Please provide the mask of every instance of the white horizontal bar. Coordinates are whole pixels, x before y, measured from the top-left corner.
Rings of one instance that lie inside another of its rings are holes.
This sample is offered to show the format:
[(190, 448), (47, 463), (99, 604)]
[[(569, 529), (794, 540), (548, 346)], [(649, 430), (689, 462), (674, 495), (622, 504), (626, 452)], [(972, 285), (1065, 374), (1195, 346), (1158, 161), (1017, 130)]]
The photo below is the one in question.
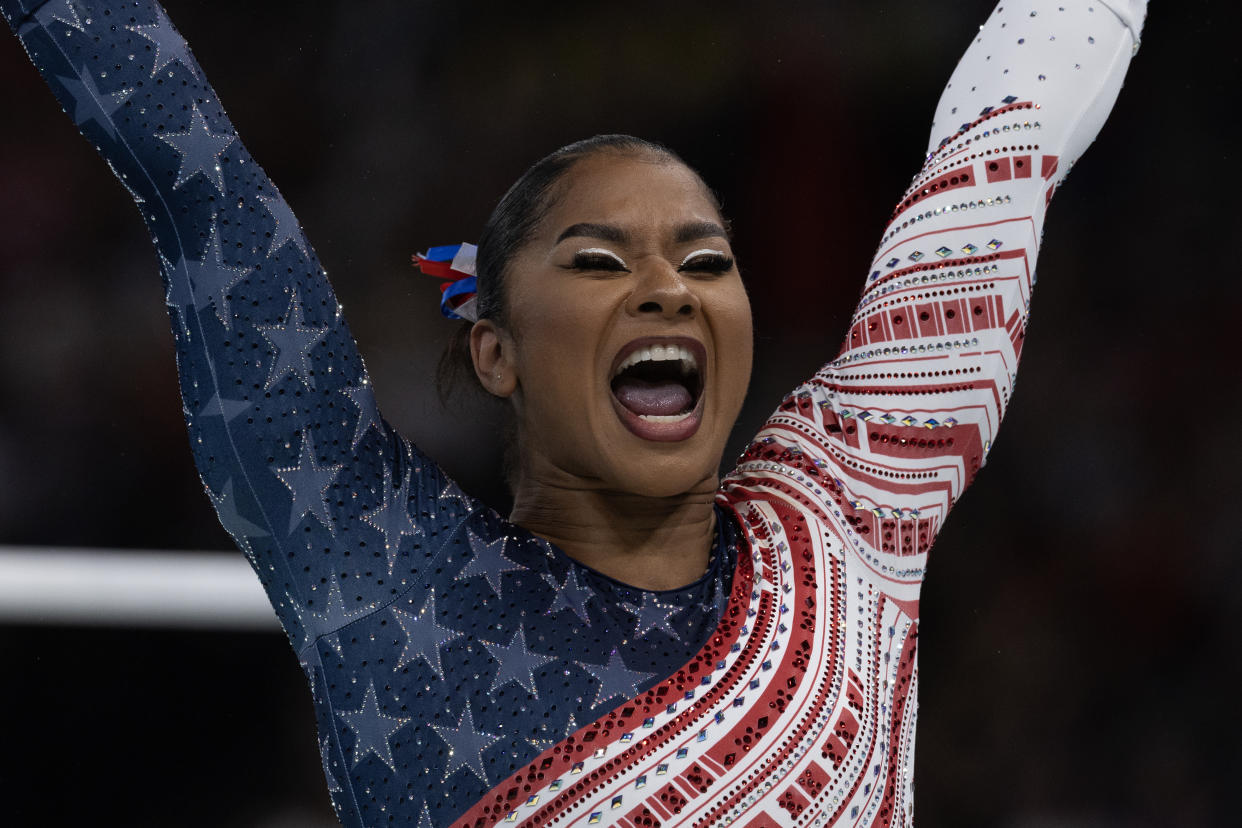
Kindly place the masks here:
[(190, 552), (139, 552), (115, 550), (0, 546), (0, 623), (99, 625), (278, 631), (278, 622), (254, 572), (241, 554)]

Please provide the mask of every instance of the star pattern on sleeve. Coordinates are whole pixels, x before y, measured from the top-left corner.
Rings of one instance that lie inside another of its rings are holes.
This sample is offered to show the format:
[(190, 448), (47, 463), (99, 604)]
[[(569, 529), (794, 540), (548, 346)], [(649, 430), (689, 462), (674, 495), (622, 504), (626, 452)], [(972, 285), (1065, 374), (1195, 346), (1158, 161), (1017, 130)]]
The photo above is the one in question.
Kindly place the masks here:
[(228, 133), (212, 133), (198, 106), (192, 105), (191, 122), (186, 132), (157, 134), (158, 138), (171, 146), (181, 154), (179, 171), (173, 184), (173, 189), (179, 188), (197, 174), (202, 173), (221, 195), (225, 194), (223, 172), (220, 162), (220, 155), (232, 144), (236, 136)]
[(569, 609), (588, 627), (591, 623), (587, 607), (587, 602), (593, 594), (591, 590), (581, 584), (578, 577), (578, 569), (572, 565), (563, 585), (555, 580), (552, 575), (545, 573), (544, 578), (552, 589), (555, 595), (553, 602), (546, 612), (552, 614), (564, 609)]
[(252, 407), (252, 403), (245, 400), (237, 400), (222, 397), (218, 388), (210, 399), (201, 407), (196, 416), (201, 417), (221, 417), (227, 423), (244, 413)]
[(497, 664), (496, 675), (490, 690), (493, 694), (501, 687), (510, 682), (516, 682), (534, 697), (538, 698), (534, 674), (546, 664), (557, 659), (533, 652), (528, 648), (523, 627), (519, 623), (517, 631), (508, 646), (483, 642)]
[(157, 18), (155, 24), (125, 26), (126, 29), (150, 41), (155, 52), (151, 73), (152, 77), (171, 63), (176, 62), (185, 67), (197, 81), (201, 80), (190, 57), (188, 44), (174, 28), (163, 9), (157, 5), (155, 11)]
[(503, 535), (491, 542), (486, 542), (472, 531), (468, 531), (468, 540), (473, 554), (466, 566), (455, 579), (460, 581), (479, 576), (484, 577), (492, 587), (497, 596), (501, 596), (502, 576), (504, 572), (520, 571), (526, 568), (507, 557), (504, 553), (507, 538)]
[(447, 506), (451, 503), (456, 503), (455, 507), (451, 507), (451, 513), (463, 515), (473, 510), (471, 498), (465, 494), (455, 481), (449, 479), (442, 488), (437, 497), (438, 502), (443, 506)]
[[(321, 631), (319, 635), (327, 637), (350, 622), (368, 613), (373, 606), (364, 603), (352, 612), (346, 608), (339, 577), (333, 572), (329, 579), (326, 598), (322, 604), (322, 609), (311, 608), (311, 615)], [(340, 640), (329, 643), (340, 653)], [(317, 593), (320, 588), (317, 584), (312, 590)]]
[(389, 575), (393, 574), (402, 536), (407, 535), (417, 537), (423, 534), (422, 530), (412, 519), (409, 513), (409, 502), (411, 495), (411, 471), (407, 466), (400, 486), (393, 487), (391, 464), (385, 462), (383, 474), (383, 492), (381, 504), (363, 516), (363, 520), (383, 535)]
[(355, 737), (352, 764), (354, 768), (369, 754), (373, 754), (396, 773), (396, 769), (389, 740), (397, 732), (413, 719), (388, 716), (381, 711), (373, 680), (369, 680), (361, 708), (355, 711), (337, 710), (337, 715), (345, 721)]
[(298, 465), (289, 467), (273, 468), (273, 471), (292, 493), (292, 502), (288, 532), (292, 533), (304, 516), (310, 513), (326, 528), (335, 535), (335, 530), (326, 500), (326, 493), (343, 466), (339, 464), (319, 465), (314, 450), (311, 432), (308, 428), (303, 430)]
[(579, 729), (572, 711), (567, 718), (566, 724), (560, 728), (550, 727), (546, 721), (540, 724), (540, 733), (545, 734), (543, 738), (529, 737), (525, 740), (541, 753), (574, 733)]
[(270, 245), (266, 255), (269, 258), (288, 242), (292, 242), (305, 258), (309, 259), (310, 255), (304, 234), (292, 210), (284, 198), (279, 195), (268, 197), (260, 195), (258, 197), (275, 224)]
[(342, 791), (331, 768), (330, 752), (333, 750), (331, 740), (327, 738), (319, 739), (320, 754), (323, 772), (328, 785), (328, 791), (330, 794)]
[(195, 260), (182, 257), (175, 266), (168, 270), (168, 285), (165, 299), (166, 305), (177, 310), (180, 316), (182, 329), (187, 330), (191, 310), (210, 306), (225, 330), (231, 330), (232, 316), (229, 300), (230, 293), (235, 286), (253, 272), (251, 268), (230, 266), (225, 263), (217, 223), (213, 217), (209, 231), (209, 238), (201, 259)]
[[(136, 204), (140, 205), (145, 203), (146, 199), (131, 186), (127, 175), (118, 170), (116, 166), (111, 159), (105, 159), (110, 170)], [(164, 258), (161, 252), (161, 258)]]
[(339, 392), (346, 396), (359, 409), (359, 415), (351, 442), (351, 450), (356, 449), (369, 428), (373, 428), (382, 435), (382, 423), (369, 375), (363, 375), (359, 385), (342, 388)]
[(399, 670), (420, 656), (439, 677), (444, 678), (440, 647), (464, 635), (465, 634), (440, 626), (436, 621), (435, 591), (430, 589), (426, 602), (417, 613), (411, 613), (392, 606), (392, 611), (408, 640), (393, 670)]
[(74, 110), (72, 117), (76, 125), (83, 129), (89, 121), (95, 121), (107, 134), (110, 139), (116, 139), (116, 129), (111, 117), (134, 92), (134, 88), (125, 88), (109, 93), (102, 93), (87, 68), (83, 67), (79, 78), (64, 76), (56, 76), (74, 101)]
[(447, 756), (448, 760), (443, 779), (445, 783), (457, 769), (465, 767), (473, 773), (485, 784), (490, 784), (482, 758), (483, 752), (500, 740), (500, 736), (480, 731), (476, 728), (468, 699), (456, 728), (439, 725), (430, 725), (448, 746)]
[(78, 12), (71, 0), (50, 0), (41, 6), (34, 12), (33, 16), (45, 29), (54, 21), (58, 21), (80, 32), (86, 32)]
[(617, 649), (613, 647), (607, 665), (596, 665), (583, 662), (578, 662), (595, 677), (599, 684), (593, 706), (598, 706), (603, 702), (619, 694), (626, 699), (631, 699), (638, 695), (638, 686), (655, 675), (630, 670), (625, 664)]
[(237, 499), (234, 494), (234, 480), (230, 477), (225, 482), (218, 495), (205, 485), (205, 490), (215, 509), (220, 522), (246, 556), (254, 563), (255, 558), (250, 539), (269, 536), (268, 532), (242, 516), (237, 508)]
[(282, 324), (255, 326), (273, 348), (272, 363), (264, 390), (269, 390), (286, 375), (295, 375), (310, 390), (314, 390), (314, 376), (309, 352), (329, 331), (329, 327), (314, 327), (305, 325), (296, 289), (294, 289)]

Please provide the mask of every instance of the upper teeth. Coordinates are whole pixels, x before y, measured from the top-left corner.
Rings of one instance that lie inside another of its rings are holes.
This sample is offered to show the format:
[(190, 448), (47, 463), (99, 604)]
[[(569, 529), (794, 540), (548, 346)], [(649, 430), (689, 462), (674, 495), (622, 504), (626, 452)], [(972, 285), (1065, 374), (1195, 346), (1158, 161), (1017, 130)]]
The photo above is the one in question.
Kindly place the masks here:
[(634, 365), (646, 361), (679, 361), (682, 373), (690, 373), (698, 370), (697, 361), (692, 353), (686, 348), (679, 345), (653, 345), (635, 350), (617, 366), (614, 376)]

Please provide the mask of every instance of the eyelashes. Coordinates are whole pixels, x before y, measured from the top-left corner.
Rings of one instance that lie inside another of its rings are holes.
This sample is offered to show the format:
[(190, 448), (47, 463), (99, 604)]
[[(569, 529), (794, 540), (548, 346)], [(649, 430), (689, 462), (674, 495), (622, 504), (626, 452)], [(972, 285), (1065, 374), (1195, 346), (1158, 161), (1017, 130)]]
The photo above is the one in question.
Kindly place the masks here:
[(597, 270), (619, 272), (629, 272), (628, 264), (615, 253), (603, 248), (587, 248), (578, 251), (575, 255), (571, 266), (575, 269), (584, 270)]
[(734, 265), (734, 259), (722, 251), (713, 249), (700, 249), (692, 252), (685, 257), (678, 269), (679, 271), (702, 272), (719, 274), (729, 271)]
[[(733, 268), (735, 263), (733, 257), (720, 250), (707, 248), (694, 250), (685, 257), (677, 268), (678, 272), (701, 273), (717, 275), (727, 272)], [(584, 248), (576, 252), (570, 265), (572, 269), (588, 271), (621, 272), (630, 272), (630, 268), (624, 260), (614, 252), (605, 248)]]

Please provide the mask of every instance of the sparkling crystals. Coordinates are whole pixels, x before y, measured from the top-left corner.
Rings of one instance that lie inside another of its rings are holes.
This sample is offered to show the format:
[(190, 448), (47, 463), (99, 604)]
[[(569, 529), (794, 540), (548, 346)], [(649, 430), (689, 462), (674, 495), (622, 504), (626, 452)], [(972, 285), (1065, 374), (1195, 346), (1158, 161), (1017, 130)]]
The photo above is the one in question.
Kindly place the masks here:
[(979, 250), (977, 246), (971, 243), (968, 243), (961, 248), (962, 252), (968, 255), (972, 255)]
[(992, 250), (996, 250), (1000, 248), (1003, 244), (1000, 240), (993, 238), (987, 243), (987, 247)]
[(908, 255), (909, 260), (916, 262), (920, 261), (926, 255), (921, 251), (917, 250)]
[(953, 252), (950, 247), (942, 246), (935, 251), (935, 252), (939, 257), (943, 258)]

